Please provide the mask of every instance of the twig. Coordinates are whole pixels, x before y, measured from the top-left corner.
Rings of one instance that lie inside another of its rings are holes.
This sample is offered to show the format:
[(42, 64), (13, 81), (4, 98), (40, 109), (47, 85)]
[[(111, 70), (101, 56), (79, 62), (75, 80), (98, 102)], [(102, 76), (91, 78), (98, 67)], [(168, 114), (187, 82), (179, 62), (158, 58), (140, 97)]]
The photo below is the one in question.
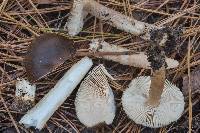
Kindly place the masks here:
[(0, 93), (1, 101), (2, 101), (5, 108), (14, 126), (17, 132), (18, 133), (20, 133), (19, 129), (15, 121), (8, 108), (6, 104), (4, 99), (1, 94), (1, 90), (0, 89)]

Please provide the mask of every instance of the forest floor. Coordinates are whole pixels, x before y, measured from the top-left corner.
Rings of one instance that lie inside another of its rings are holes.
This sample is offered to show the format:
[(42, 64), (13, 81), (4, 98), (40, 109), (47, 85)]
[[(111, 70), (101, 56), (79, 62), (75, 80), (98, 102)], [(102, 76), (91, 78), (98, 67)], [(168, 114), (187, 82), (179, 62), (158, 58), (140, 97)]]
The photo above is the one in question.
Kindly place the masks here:
[[(117, 81), (117, 85), (111, 85), (114, 92), (117, 109), (115, 119), (111, 125), (103, 125), (90, 129), (87, 128), (82, 124), (78, 120), (75, 112), (74, 101), (78, 87), (76, 88), (70, 96), (54, 114), (47, 123), (41, 132), (52, 132), (58, 133), (65, 132), (108, 133), (112, 132), (129, 133), (135, 132), (148, 133), (186, 133), (190, 131), (194, 133), (200, 132), (200, 43), (200, 0), (97, 0), (102, 4), (117, 11), (141, 21), (152, 24), (158, 24), (161, 26), (168, 26), (174, 28), (181, 27), (183, 31), (177, 50), (171, 53), (168, 57), (178, 60), (180, 65), (176, 68), (167, 70), (167, 79), (179, 87), (183, 93), (185, 102), (185, 109), (180, 119), (165, 127), (154, 129), (135, 124), (132, 120), (128, 118), (122, 108), (121, 101), (122, 93), (126, 88), (132, 79), (138, 76), (145, 75), (150, 75), (151, 71), (149, 70), (122, 65), (118, 63), (93, 57), (94, 65), (103, 64), (108, 71)], [(0, 132), (6, 133), (25, 132), (40, 132), (32, 128), (28, 129), (18, 123), (20, 119), (25, 113), (18, 110), (13, 109), (11, 105), (15, 100), (15, 85), (17, 78), (26, 78), (26, 72), (24, 66), (23, 60), (29, 45), (36, 35), (52, 32), (63, 35), (69, 38), (65, 29), (65, 25), (67, 21), (73, 2), (72, 0), (0, 0), (0, 89)], [(94, 38), (102, 38), (109, 43), (137, 51), (145, 51), (148, 46), (148, 42), (143, 40), (139, 37), (130, 34), (117, 29), (101, 21), (90, 15), (85, 19), (83, 30), (76, 36), (72, 38), (77, 49), (87, 49), (89, 41)], [(37, 82), (36, 103), (49, 91), (62, 76), (79, 58), (75, 60), (68, 60), (47, 77)], [(193, 9), (188, 11), (191, 7)]]

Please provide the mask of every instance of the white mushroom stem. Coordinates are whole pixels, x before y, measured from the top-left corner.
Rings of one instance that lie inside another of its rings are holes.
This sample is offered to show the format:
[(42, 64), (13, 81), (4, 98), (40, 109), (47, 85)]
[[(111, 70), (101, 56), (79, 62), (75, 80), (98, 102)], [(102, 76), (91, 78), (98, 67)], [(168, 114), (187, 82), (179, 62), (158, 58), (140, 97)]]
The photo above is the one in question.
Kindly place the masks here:
[(93, 65), (92, 60), (87, 57), (84, 57), (84, 58), (70, 68), (66, 73), (57, 83), (54, 87), (54, 88), (49, 91), (39, 102), (36, 106), (29, 111), (28, 111), (26, 115), (23, 116), (19, 123), (23, 124), (27, 127), (33, 126), (40, 130), (41, 129), (43, 128), (45, 124), (48, 120), (59, 107), (66, 99), (80, 82), (84, 77), (91, 67)]
[[(153, 28), (155, 28), (157, 29), (162, 27), (157, 27), (154, 25), (150, 24), (135, 20), (135, 19), (124, 15), (112, 9), (108, 8), (101, 4), (93, 0), (74, 0), (74, 4), (72, 10), (73, 13), (71, 13), (73, 17), (71, 17), (71, 19), (69, 19), (68, 26), (69, 35), (73, 35), (71, 36), (78, 34), (81, 30), (82, 24), (83, 19), (80, 19), (81, 22), (79, 22), (81, 25), (78, 24), (78, 22), (74, 23), (74, 27), (71, 26), (71, 23), (79, 18), (83, 18), (85, 13), (83, 12), (87, 12), (94, 16), (117, 28), (126, 32), (128, 32), (134, 35), (142, 35), (142, 38), (148, 40), (150, 36), (149, 30)], [(77, 7), (81, 5), (82, 3), (84, 8), (75, 8)], [(77, 31), (71, 29), (76, 29), (74, 28), (77, 27), (76, 30)], [(75, 19), (73, 20), (72, 18), (73, 18)]]
[(87, 11), (94, 16), (117, 28), (126, 32), (132, 33), (132, 34), (136, 35), (140, 35), (144, 33), (146, 27), (144, 22), (141, 22), (134, 19), (126, 16), (118, 12), (104, 6), (93, 0), (88, 0), (88, 2), (85, 6), (85, 10)]
[[(128, 55), (109, 55), (101, 56), (105, 59), (110, 60), (117, 62), (121, 63), (120, 64), (132, 66), (137, 67), (148, 69), (151, 69), (150, 64), (150, 63), (147, 59), (147, 55), (143, 52), (139, 52), (139, 53)], [(110, 44), (104, 41), (102, 41), (98, 39), (94, 39), (89, 45), (92, 52), (120, 52), (131, 51), (125, 48), (119, 47), (120, 46)], [(168, 67), (166, 68), (168, 69), (177, 67), (179, 65), (178, 61), (175, 60), (170, 58), (166, 58), (166, 62)]]
[(157, 70), (154, 72), (152, 77), (151, 78), (151, 82), (150, 86), (149, 95), (147, 102), (148, 105), (155, 107), (159, 105), (160, 103), (161, 96), (164, 88), (165, 80), (165, 68), (164, 66), (162, 67), (158, 70)]
[(72, 36), (76, 35), (82, 30), (83, 26), (84, 22), (83, 24), (83, 19), (85, 18), (88, 13), (85, 11), (84, 10), (84, 0), (74, 0), (73, 6), (70, 13), (71, 14), (69, 18), (69, 20), (66, 24), (68, 25), (66, 25), (68, 28), (68, 34)]

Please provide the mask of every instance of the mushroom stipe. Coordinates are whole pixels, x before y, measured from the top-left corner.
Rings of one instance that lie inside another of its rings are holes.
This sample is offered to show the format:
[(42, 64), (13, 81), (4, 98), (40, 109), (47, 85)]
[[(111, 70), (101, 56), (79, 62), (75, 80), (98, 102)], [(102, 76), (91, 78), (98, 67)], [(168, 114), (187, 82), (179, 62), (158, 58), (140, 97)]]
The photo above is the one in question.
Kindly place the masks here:
[[(165, 62), (166, 60), (166, 68), (168, 69), (177, 67), (179, 65), (178, 61), (175, 60), (170, 58), (165, 58), (164, 52), (159, 49), (157, 50), (153, 49), (156, 48), (161, 48), (159, 47), (161, 46), (157, 47), (157, 45), (152, 45), (148, 51), (147, 50), (147, 55), (143, 52), (136, 52), (129, 55), (117, 55), (119, 56), (104, 55), (100, 56), (105, 59), (117, 62), (121, 63), (120, 64), (132, 66), (141, 68), (150, 69), (156, 70), (160, 68)], [(106, 42), (99, 39), (93, 39), (91, 43), (89, 44), (90, 46), (90, 50), (95, 53), (96, 52), (129, 52), (129, 49), (124, 48), (113, 44), (110, 44)], [(160, 56), (161, 55), (163, 56)]]

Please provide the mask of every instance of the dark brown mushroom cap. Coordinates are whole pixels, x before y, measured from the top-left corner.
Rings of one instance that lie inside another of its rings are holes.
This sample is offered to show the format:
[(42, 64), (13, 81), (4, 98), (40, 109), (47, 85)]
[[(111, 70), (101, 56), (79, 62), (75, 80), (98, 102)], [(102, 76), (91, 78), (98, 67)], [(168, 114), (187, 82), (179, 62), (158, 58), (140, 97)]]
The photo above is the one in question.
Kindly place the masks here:
[(70, 58), (75, 54), (75, 50), (73, 46), (73, 41), (66, 38), (62, 36), (52, 33), (47, 33), (35, 38), (31, 44), (29, 46), (27, 54), (25, 58), (25, 67), (29, 81), (31, 81), (32, 82), (37, 80), (43, 76), (50, 72), (61, 64), (65, 61)]

